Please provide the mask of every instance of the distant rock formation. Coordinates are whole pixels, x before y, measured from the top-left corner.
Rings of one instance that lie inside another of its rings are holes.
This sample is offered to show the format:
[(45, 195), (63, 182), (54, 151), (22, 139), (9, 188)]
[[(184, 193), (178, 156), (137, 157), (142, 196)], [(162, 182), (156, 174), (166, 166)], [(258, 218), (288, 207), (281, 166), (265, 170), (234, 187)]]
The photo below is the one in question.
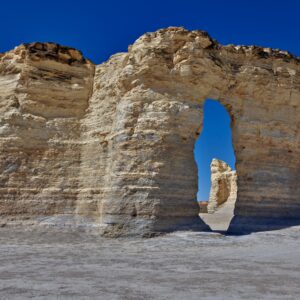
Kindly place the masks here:
[(211, 186), (209, 199), (207, 207), (207, 213), (214, 213), (217, 208), (221, 205), (227, 201), (236, 201), (237, 193), (237, 175), (235, 170), (231, 170), (227, 163), (221, 160), (217, 159), (213, 159), (211, 163)]
[[(97, 227), (102, 234), (110, 236), (131, 235), (148, 235), (182, 229), (202, 230), (208, 227), (198, 218), (199, 206), (194, 200), (197, 192), (197, 170), (193, 152), (195, 141), (201, 132), (204, 101), (209, 98), (217, 100), (226, 107), (230, 115), (238, 178), (238, 200), (235, 207), (234, 228), (256, 227), (266, 219), (300, 219), (300, 59), (286, 51), (254, 46), (221, 45), (203, 31), (173, 27), (142, 35), (126, 52), (111, 56), (107, 62), (96, 66), (82, 56), (81, 51), (51, 43), (35, 43), (22, 45), (0, 56), (0, 222), (41, 223)], [(223, 199), (228, 192), (224, 183), (220, 197), (214, 199)]]
[(199, 206), (199, 213), (206, 213), (208, 212), (207, 208), (208, 204), (208, 201), (200, 201), (198, 202)]

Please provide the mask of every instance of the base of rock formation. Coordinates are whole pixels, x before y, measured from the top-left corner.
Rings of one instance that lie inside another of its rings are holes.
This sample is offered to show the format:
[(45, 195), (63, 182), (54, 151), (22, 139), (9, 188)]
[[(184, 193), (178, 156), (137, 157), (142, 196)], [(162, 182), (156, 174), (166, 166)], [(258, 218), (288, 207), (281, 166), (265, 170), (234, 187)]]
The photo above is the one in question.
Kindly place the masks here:
[(236, 201), (234, 200), (237, 200), (233, 198), (228, 200), (221, 205), (212, 213), (202, 212), (200, 210), (199, 216), (201, 219), (211, 230), (221, 232), (228, 232), (230, 225), (232, 229), (232, 220), (234, 217), (234, 210)]

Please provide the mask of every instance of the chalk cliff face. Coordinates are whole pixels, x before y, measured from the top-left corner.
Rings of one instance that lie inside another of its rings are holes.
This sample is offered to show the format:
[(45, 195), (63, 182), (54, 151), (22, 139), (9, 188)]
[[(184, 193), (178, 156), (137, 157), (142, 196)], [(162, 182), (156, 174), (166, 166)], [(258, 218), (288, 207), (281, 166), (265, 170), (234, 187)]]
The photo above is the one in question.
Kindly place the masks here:
[(218, 207), (227, 201), (231, 201), (235, 202), (237, 194), (237, 176), (236, 171), (231, 169), (224, 161), (217, 159), (213, 159), (211, 163), (211, 186), (209, 199), (208, 203), (207, 208), (208, 213), (214, 213)]
[[(238, 192), (235, 215), (245, 226), (257, 224), (257, 220), (274, 219), (300, 218), (300, 155), (300, 59), (284, 51), (251, 46), (221, 46), (206, 33), (201, 31), (188, 31), (182, 28), (169, 28), (143, 35), (124, 53), (114, 55), (106, 62), (96, 67), (84, 58), (77, 50), (52, 44), (35, 43), (18, 47), (14, 50), (0, 55), (0, 193), (0, 211), (3, 218), (31, 218), (50, 216), (70, 216), (74, 221), (100, 225), (102, 232), (108, 235), (149, 234), (153, 232), (168, 231), (180, 228), (206, 228), (198, 217), (198, 206), (196, 202), (197, 182), (197, 173), (192, 151), (196, 138), (201, 132), (203, 102), (208, 98), (219, 100), (229, 111), (232, 121), (233, 139), (238, 177)], [(235, 228), (239, 228), (239, 222), (234, 223)]]
[(1, 55), (0, 60), (0, 209), (2, 222), (6, 219), (12, 219), (16, 217), (30, 219), (58, 214), (65, 214), (74, 213), (78, 189), (78, 175), (80, 167), (80, 120), (84, 117), (92, 91), (94, 65), (84, 59), (81, 53), (74, 49), (51, 43), (34, 43), (20, 46), (11, 51)]

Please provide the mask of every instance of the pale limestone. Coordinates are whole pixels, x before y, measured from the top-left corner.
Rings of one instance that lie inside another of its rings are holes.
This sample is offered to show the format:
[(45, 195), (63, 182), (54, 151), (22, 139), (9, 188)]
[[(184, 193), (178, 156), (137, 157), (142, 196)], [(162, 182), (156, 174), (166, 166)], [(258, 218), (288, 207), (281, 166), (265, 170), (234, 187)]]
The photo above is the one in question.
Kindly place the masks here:
[(207, 209), (208, 213), (213, 213), (223, 204), (227, 201), (231, 201), (235, 202), (237, 194), (237, 175), (235, 170), (231, 170), (228, 164), (221, 160), (217, 159), (213, 159), (211, 163), (211, 186), (208, 204)]
[(92, 91), (94, 65), (85, 59), (80, 52), (74, 49), (51, 43), (33, 43), (20, 46), (1, 56), (0, 62), (0, 204), (1, 220), (30, 219), (44, 218), (58, 214), (73, 214), (76, 206), (78, 190), (78, 175), (80, 167), (80, 149), (81, 145), (80, 134), (81, 120), (85, 114)]
[(300, 59), (284, 51), (252, 46), (221, 46), (204, 31), (190, 31), (176, 27), (145, 34), (129, 47), (128, 52), (114, 55), (106, 62), (96, 67), (94, 76), (94, 65), (82, 57), (81, 53), (73, 49), (52, 44), (37, 43), (18, 47), (14, 50), (0, 55), (0, 194), (1, 222), (24, 219), (48, 221), (54, 224), (75, 224), (99, 226), (104, 235), (143, 235), (185, 228), (206, 229), (205, 224), (199, 220), (196, 200), (197, 184), (197, 171), (193, 155), (194, 143), (202, 128), (202, 110), (205, 99), (214, 98), (226, 107), (232, 119), (233, 143), (236, 156), (236, 168), (238, 176), (238, 193), (232, 230), (255, 228), (267, 224), (263, 220), (300, 220), (300, 214), (300, 74)]

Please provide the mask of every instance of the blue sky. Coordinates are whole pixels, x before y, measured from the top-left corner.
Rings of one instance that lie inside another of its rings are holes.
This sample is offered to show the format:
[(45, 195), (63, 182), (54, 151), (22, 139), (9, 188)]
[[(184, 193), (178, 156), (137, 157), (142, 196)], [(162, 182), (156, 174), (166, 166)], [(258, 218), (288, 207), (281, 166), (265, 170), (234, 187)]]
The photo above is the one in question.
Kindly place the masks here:
[[(127, 50), (128, 45), (133, 43), (139, 36), (146, 32), (169, 26), (183, 26), (189, 29), (200, 29), (208, 31), (211, 36), (223, 44), (252, 44), (284, 49), (300, 56), (299, 23), (300, 1), (296, 0), (277, 1), (273, 0), (180, 0), (154, 0), (148, 1), (138, 0), (97, 0), (73, 1), (55, 0), (48, 1), (34, 0), (1, 1), (0, 20), (0, 52), (7, 51), (24, 42), (43, 41), (51, 41), (81, 49), (84, 55), (95, 63), (100, 63), (106, 60), (114, 53)], [(207, 198), (209, 189), (209, 165), (211, 158), (216, 156), (227, 161), (233, 166), (234, 159), (230, 145), (230, 133), (226, 111), (216, 103), (208, 101), (205, 107), (205, 127), (200, 139), (196, 144), (196, 159), (200, 168), (200, 179), (204, 182), (198, 198), (203, 199)], [(221, 141), (225, 143), (220, 146)]]
[(41, 41), (54, 41), (66, 45), (75, 47), (83, 51), (84, 55), (97, 63), (104, 61), (113, 53), (127, 50), (127, 46), (135, 41), (139, 36), (148, 31), (154, 31), (160, 28), (170, 26), (183, 26), (189, 29), (200, 29), (208, 31), (211, 36), (223, 44), (255, 44), (277, 48), (287, 49), (296, 54), (300, 55), (299, 37), (299, 23), (300, 1), (296, 0), (277, 1), (273, 0), (153, 0), (84, 0), (53, 0), (49, 1), (33, 0), (16, 0), (12, 1), (1, 1), (0, 18), (0, 53), (24, 42)]

